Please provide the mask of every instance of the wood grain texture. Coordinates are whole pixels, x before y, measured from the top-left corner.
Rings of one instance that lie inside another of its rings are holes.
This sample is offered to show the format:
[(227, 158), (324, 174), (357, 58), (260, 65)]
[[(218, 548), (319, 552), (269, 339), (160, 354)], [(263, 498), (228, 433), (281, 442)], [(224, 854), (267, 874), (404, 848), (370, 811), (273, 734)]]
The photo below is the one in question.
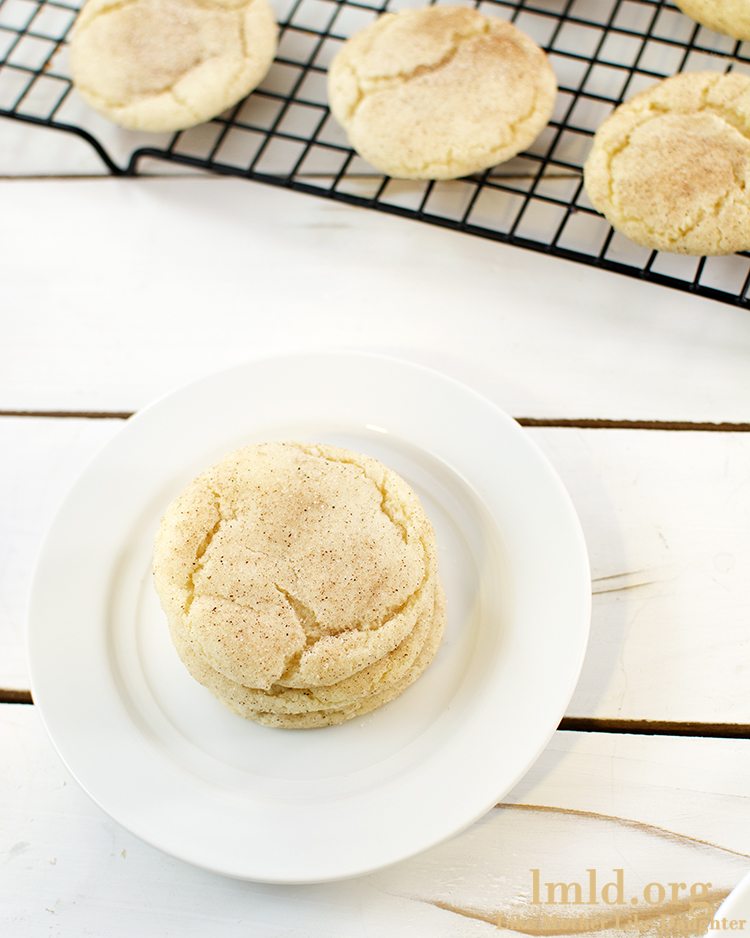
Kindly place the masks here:
[(618, 719), (750, 723), (750, 703), (745, 689), (750, 683), (750, 591), (744, 571), (750, 561), (747, 521), (750, 515), (750, 434), (541, 429), (529, 431), (556, 467), (573, 498), (584, 529), (591, 560), (594, 607), (591, 639), (579, 683), (566, 715)]
[[(750, 558), (746, 521), (750, 514), (750, 434), (534, 428), (527, 431), (548, 455), (571, 493), (583, 525), (591, 557), (594, 599), (592, 634), (580, 682), (566, 715), (585, 719), (750, 724), (750, 636), (747, 625), (750, 602), (750, 584), (745, 574)], [(99, 446), (118, 432), (117, 420), (3, 418), (0, 422), (0, 450), (14, 454), (0, 466), (0, 688), (28, 689), (24, 628), (31, 569), (44, 533), (63, 494)]]
[(746, 379), (750, 337), (750, 317), (742, 310), (488, 241), (241, 180), (209, 179), (3, 181), (4, 246), (0, 256), (5, 316), (5, 363), (0, 375), (0, 409), (85, 410), (134, 410), (176, 385), (257, 354), (313, 348), (354, 347), (404, 354), (468, 381), (513, 413), (526, 416), (750, 422), (750, 383)]
[[(219, 935), (223, 938), (262, 934), (263, 938), (380, 938), (455, 938), (555, 934), (637, 936), (664, 922), (691, 937), (700, 934), (693, 912), (678, 900), (647, 904), (641, 897), (646, 883), (711, 882), (707, 901), (710, 912), (749, 868), (750, 823), (744, 781), (750, 774), (750, 741), (694, 740), (558, 733), (537, 764), (502, 804), (462, 835), (418, 857), (371, 876), (345, 883), (306, 887), (274, 887), (234, 882), (187, 866), (142, 843), (114, 824), (81, 792), (53, 754), (33, 707), (0, 706), (0, 734), (7, 755), (0, 768), (0, 853), (4, 889), (0, 891), (0, 919), (15, 938), (52, 934), (61, 938), (106, 934), (110, 938)], [(532, 903), (532, 869), (540, 869), (543, 881), (586, 881), (588, 867), (597, 869), (600, 885), (613, 878), (612, 870), (622, 868), (627, 896), (639, 896), (639, 921), (632, 922), (633, 906), (594, 907)]]

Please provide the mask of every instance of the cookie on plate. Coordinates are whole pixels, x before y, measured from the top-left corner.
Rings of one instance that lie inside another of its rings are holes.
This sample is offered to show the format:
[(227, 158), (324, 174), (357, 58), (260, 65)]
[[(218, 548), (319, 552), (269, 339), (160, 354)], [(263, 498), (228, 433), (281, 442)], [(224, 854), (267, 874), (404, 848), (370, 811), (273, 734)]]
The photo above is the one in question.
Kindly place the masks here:
[(557, 91), (554, 73), (543, 51), (525, 34), (509, 23), (463, 7), (438, 6), (384, 15), (346, 42), (333, 60), (329, 71), (328, 88), (331, 111), (347, 132), (351, 145), (364, 159), (386, 174), (400, 178), (450, 179), (482, 170), (508, 159), (529, 146), (548, 123)]
[(739, 40), (750, 40), (750, 0), (675, 0), (676, 5), (686, 14), (699, 23), (711, 29)]
[(72, 82), (87, 103), (114, 122), (126, 128), (157, 132), (178, 130), (200, 124), (241, 100), (262, 81), (272, 63), (277, 43), (277, 26), (268, 0), (128, 0), (124, 3), (113, 3), (109, 0), (87, 0), (74, 26), (70, 55)]
[(750, 248), (750, 77), (741, 74), (683, 73), (656, 84), (618, 107), (598, 130), (584, 169), (585, 187), (594, 206), (617, 229), (637, 243), (653, 249), (695, 255), (728, 254)]
[(374, 459), (336, 447), (271, 442), (247, 447), (230, 455), (192, 482), (167, 509), (156, 542), (154, 558), (155, 583), (176, 649), (192, 676), (237, 714), (271, 726), (301, 728), (331, 725), (367, 713), (398, 695), (418, 677), (434, 657), (442, 635), (445, 615), (432, 528), (416, 495), (401, 478)]

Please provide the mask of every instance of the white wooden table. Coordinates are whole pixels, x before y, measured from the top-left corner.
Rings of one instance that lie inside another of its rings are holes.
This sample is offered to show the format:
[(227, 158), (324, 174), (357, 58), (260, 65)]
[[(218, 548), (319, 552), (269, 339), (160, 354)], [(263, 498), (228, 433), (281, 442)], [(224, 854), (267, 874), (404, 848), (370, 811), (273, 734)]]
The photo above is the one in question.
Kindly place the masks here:
[[(99, 171), (82, 143), (0, 121), (0, 453), (0, 933), (4, 936), (292, 936), (322, 938), (583, 934), (588, 935), (701, 934), (700, 909), (692, 907), (688, 887), (700, 883), (712, 910), (750, 867), (750, 322), (747, 312), (493, 243), (242, 181), (196, 177), (125, 180), (60, 177)], [(444, 846), (376, 875), (337, 885), (285, 889), (224, 880), (170, 859), (121, 830), (89, 801), (58, 762), (30, 701), (24, 632), (31, 571), (40, 540), (70, 482), (130, 413), (179, 383), (264, 352), (334, 346), (387, 351), (428, 363), (471, 383), (525, 423), (554, 463), (573, 496), (587, 536), (593, 571), (594, 610), (589, 654), (563, 726), (527, 777), (481, 822)], [(590, 868), (605, 882), (622, 869), (630, 896), (651, 883), (652, 906), (640, 903), (637, 922), (627, 907), (534, 904), (531, 869), (547, 881), (587, 883)]]

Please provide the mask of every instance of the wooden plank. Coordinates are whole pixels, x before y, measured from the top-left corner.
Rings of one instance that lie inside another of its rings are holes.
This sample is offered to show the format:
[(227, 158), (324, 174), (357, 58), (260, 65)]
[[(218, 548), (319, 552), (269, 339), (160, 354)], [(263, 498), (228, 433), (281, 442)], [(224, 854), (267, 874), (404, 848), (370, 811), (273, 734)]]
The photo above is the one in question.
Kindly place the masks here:
[(744, 311), (504, 245), (241, 180), (208, 179), (3, 181), (4, 234), (0, 265), (3, 286), (4, 366), (0, 374), (0, 408), (133, 410), (175, 385), (257, 354), (334, 346), (374, 349), (406, 355), (467, 380), (517, 415), (537, 417), (750, 421), (750, 387), (746, 368), (750, 345), (750, 318)]
[[(750, 636), (747, 628), (750, 588), (746, 572), (750, 559), (746, 520), (750, 514), (750, 434), (536, 428), (528, 431), (553, 462), (572, 495), (583, 524), (591, 556), (594, 596), (592, 635), (581, 679), (567, 715), (588, 719), (750, 724)], [(42, 537), (65, 490), (96, 449), (116, 432), (120, 421), (0, 418), (0, 451), (13, 455), (0, 464), (0, 687), (23, 689), (29, 685), (23, 634), (31, 568)]]
[(118, 431), (120, 422), (108, 420), (95, 421), (3, 418), (0, 422), (0, 503), (0, 687), (28, 688), (28, 674), (25, 647), (26, 612), (34, 565), (45, 531), (51, 523), (58, 506), (68, 489), (97, 450)]
[[(0, 799), (4, 816), (0, 834), (4, 889), (0, 893), (0, 918), (15, 938), (33, 938), (48, 931), (60, 938), (106, 933), (108, 937), (221, 934), (223, 938), (252, 935), (321, 938), (385, 935), (407, 938), (480, 938), (493, 935), (593, 934), (615, 938), (646, 933), (646, 927), (662, 927), (660, 934), (700, 936), (702, 924), (684, 899), (671, 900), (671, 883), (709, 883), (706, 915), (747, 871), (750, 825), (744, 782), (750, 772), (750, 741), (658, 738), (558, 733), (542, 757), (504, 802), (464, 834), (431, 851), (382, 872), (350, 882), (310, 887), (271, 887), (232, 881), (189, 867), (140, 842), (107, 818), (79, 789), (53, 754), (33, 707), (4, 706), (0, 708), (0, 728), (6, 756), (0, 769)], [(532, 869), (540, 869), (540, 882), (588, 882), (588, 869), (596, 869), (599, 887), (623, 870), (625, 904), (589, 906), (532, 902)], [(642, 898), (647, 883), (663, 884), (668, 896), (652, 905)]]
[(750, 434), (601, 430), (538, 429), (529, 431), (549, 456), (570, 491), (584, 528), (591, 559), (594, 599), (591, 639), (579, 685), (568, 709), (569, 716), (649, 720), (750, 723), (750, 705), (745, 688), (750, 685), (750, 586), (744, 573), (750, 561), (747, 521), (750, 515)]

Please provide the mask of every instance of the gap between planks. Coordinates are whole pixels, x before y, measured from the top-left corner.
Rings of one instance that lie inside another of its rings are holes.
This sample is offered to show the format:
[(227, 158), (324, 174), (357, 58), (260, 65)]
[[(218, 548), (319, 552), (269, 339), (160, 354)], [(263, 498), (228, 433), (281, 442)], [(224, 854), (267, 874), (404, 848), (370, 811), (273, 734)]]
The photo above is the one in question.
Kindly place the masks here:
[(704, 737), (734, 739), (750, 739), (750, 724), (718, 723), (705, 723), (693, 721), (669, 721), (633, 720), (610, 718), (564, 717), (558, 726), (558, 730), (565, 731), (639, 735)]
[[(750, 739), (750, 724), (682, 722), (565, 717), (558, 726), (558, 731), (588, 732), (637, 735), (668, 736), (682, 736), (739, 739)], [(0, 704), (12, 704), (33, 705), (32, 693), (27, 690), (0, 689)]]
[[(514, 418), (521, 426), (529, 428), (551, 428), (610, 429), (709, 432), (732, 432), (745, 433), (750, 432), (750, 422), (715, 422), (590, 418), (543, 418), (518, 416)], [(135, 415), (134, 411), (59, 410), (15, 409), (0, 409), (0, 418), (31, 418), (125, 420)]]

